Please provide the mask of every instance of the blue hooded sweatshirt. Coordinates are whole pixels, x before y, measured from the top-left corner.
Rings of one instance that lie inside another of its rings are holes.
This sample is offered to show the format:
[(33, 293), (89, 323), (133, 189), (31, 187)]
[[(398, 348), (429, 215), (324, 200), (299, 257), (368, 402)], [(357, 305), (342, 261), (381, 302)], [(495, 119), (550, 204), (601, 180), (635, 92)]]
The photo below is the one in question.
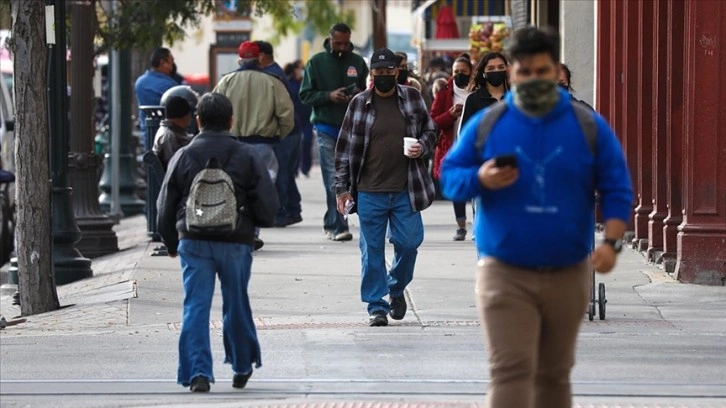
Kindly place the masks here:
[[(440, 181), (443, 195), (451, 200), (462, 201), (477, 198), (476, 229), (476, 244), (480, 256), (491, 256), (509, 264), (526, 268), (549, 267), (557, 268), (573, 265), (585, 259), (591, 251), (594, 237), (595, 190), (599, 193), (603, 219), (629, 220), (633, 198), (630, 176), (620, 144), (604, 119), (594, 112), (598, 133), (595, 158), (577, 121), (569, 94), (560, 89), (560, 99), (552, 111), (543, 117), (535, 118), (526, 115), (514, 105), (512, 92), (506, 96), (507, 109), (494, 125), (482, 152), (475, 147), (480, 119), (489, 109), (478, 112), (464, 125), (457, 141), (443, 161)], [(483, 162), (495, 156), (516, 154), (520, 176), (513, 185), (497, 190), (486, 189), (480, 184), (477, 173)]]

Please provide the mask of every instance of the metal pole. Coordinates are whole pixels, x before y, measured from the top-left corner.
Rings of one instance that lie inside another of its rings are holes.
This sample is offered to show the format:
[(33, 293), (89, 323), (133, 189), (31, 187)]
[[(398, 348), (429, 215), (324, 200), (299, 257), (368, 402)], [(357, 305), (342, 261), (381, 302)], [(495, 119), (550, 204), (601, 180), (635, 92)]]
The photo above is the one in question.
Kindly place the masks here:
[[(111, 186), (112, 198), (110, 212), (110, 217), (118, 223), (123, 216), (120, 201), (120, 152), (121, 148), (120, 144), (121, 120), (121, 94), (119, 54), (118, 49), (113, 49), (111, 62), (112, 66), (111, 101), (112, 110), (111, 131), (111, 167), (112, 181)], [(112, 0), (112, 5), (115, 14), (118, 9), (118, 0)]]

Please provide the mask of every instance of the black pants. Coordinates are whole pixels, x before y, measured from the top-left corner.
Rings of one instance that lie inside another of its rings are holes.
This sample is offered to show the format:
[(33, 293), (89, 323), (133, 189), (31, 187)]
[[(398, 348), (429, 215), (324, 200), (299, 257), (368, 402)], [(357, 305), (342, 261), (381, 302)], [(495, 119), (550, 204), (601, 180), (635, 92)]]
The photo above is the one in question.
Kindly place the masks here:
[(457, 222), (466, 220), (466, 202), (453, 202), (454, 211), (455, 213), (455, 217)]

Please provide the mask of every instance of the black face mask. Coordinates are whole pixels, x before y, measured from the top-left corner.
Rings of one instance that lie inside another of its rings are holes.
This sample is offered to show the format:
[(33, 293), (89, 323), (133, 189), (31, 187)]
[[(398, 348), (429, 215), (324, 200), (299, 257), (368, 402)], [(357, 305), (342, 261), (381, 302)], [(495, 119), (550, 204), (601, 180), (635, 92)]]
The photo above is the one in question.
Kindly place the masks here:
[(401, 69), (400, 71), (399, 69), (398, 80), (398, 84), (405, 85), (407, 82), (409, 75), (409, 71), (407, 70)]
[(568, 92), (570, 91), (570, 87), (567, 85), (563, 83), (558, 83), (559, 86), (563, 89)]
[(470, 75), (465, 74), (461, 73), (459, 73), (454, 76), (454, 82), (457, 87), (461, 88), (465, 88), (469, 83), (470, 79)]
[(507, 74), (506, 76), (506, 71), (494, 71), (492, 72), (487, 72), (485, 75), (486, 80), (491, 86), (497, 87), (501, 86), (506, 80)]
[(376, 89), (382, 93), (388, 93), (393, 89), (396, 84), (396, 75), (378, 75), (374, 77), (374, 85)]

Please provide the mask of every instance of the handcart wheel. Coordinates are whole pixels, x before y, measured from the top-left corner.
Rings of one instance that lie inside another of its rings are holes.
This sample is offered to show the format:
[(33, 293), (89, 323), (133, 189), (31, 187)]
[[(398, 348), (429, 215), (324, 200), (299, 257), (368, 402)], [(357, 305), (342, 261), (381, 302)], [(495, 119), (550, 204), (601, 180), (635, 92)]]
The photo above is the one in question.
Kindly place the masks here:
[(599, 312), (599, 316), (600, 320), (605, 320), (606, 312), (606, 306), (607, 300), (605, 294), (605, 284), (601, 282), (598, 286), (598, 296)]
[(595, 307), (594, 302), (590, 302), (588, 308), (588, 317), (590, 321), (593, 321), (594, 319), (595, 311)]

